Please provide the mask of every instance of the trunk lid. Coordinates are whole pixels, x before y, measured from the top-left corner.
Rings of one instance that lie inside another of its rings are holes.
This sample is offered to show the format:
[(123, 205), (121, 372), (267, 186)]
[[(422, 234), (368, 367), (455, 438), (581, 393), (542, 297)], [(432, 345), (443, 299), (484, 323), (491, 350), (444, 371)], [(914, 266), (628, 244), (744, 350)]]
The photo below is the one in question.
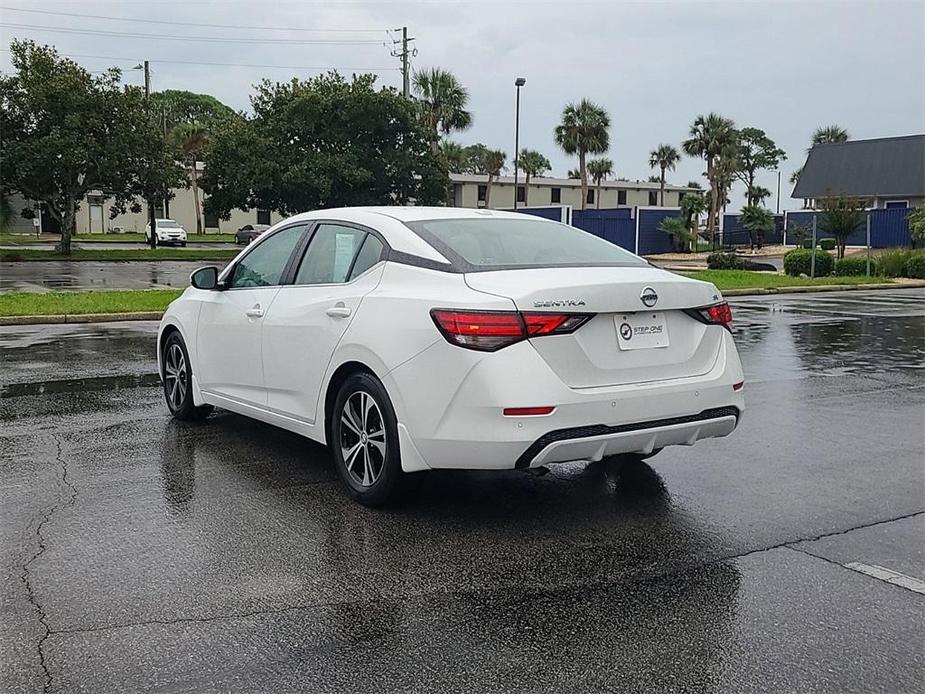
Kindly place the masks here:
[[(683, 309), (706, 306), (721, 301), (721, 295), (712, 284), (687, 278), (653, 267), (585, 267), (581, 268), (540, 268), (467, 273), (466, 283), (475, 290), (511, 299), (519, 310), (526, 312), (557, 312), (594, 313), (594, 317), (572, 334), (538, 337), (529, 341), (555, 373), (571, 388), (585, 388), (637, 383), (701, 375), (712, 369), (722, 343), (722, 327), (705, 325), (684, 313)], [(653, 326), (667, 333), (667, 345), (630, 349), (644, 340), (622, 340), (617, 336), (621, 327), (632, 333), (630, 326)], [(642, 296), (654, 293), (658, 297), (650, 308), (643, 303)]]

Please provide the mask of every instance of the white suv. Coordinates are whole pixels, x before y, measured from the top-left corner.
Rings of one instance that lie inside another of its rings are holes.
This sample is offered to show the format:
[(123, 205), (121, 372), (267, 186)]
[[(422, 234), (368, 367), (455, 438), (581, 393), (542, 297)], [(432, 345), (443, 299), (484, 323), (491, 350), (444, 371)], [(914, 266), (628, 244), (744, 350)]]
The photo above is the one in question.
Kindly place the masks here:
[[(185, 247), (187, 242), (187, 234), (184, 228), (174, 220), (160, 218), (155, 220), (156, 226), (156, 237), (157, 245), (177, 245)], [(146, 225), (145, 232), (145, 239), (146, 243), (150, 243), (151, 238), (150, 233), (150, 227)]]

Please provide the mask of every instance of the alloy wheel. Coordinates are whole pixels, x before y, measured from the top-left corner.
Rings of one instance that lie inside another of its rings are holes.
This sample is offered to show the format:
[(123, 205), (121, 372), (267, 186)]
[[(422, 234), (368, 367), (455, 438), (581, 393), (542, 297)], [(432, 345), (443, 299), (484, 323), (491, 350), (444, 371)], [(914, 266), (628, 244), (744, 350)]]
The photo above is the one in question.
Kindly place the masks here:
[(357, 391), (347, 398), (341, 415), (340, 442), (343, 461), (349, 475), (359, 486), (368, 487), (374, 485), (381, 475), (385, 465), (387, 447), (384, 421), (379, 406), (371, 395), (364, 391)]
[(180, 345), (175, 342), (169, 345), (165, 361), (165, 387), (169, 402), (173, 410), (177, 410), (182, 406), (187, 388), (188, 373), (186, 361)]

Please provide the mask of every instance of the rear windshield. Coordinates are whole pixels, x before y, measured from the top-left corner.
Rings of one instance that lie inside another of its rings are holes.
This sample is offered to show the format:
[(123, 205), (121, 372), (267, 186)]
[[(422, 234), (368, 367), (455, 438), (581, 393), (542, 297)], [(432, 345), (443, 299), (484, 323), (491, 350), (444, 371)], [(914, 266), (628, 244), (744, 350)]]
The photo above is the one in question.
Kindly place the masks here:
[(462, 260), (469, 269), (491, 269), (524, 267), (646, 265), (645, 261), (618, 246), (577, 228), (524, 215), (523, 219), (505, 218), (477, 219), (473, 218), (428, 220), (406, 223), (409, 227), (452, 261)]

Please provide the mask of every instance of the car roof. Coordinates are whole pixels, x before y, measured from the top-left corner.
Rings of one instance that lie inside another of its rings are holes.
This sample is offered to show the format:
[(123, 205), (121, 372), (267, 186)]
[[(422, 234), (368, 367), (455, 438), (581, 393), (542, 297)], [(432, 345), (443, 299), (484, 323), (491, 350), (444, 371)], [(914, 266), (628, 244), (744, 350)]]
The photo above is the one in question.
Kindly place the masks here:
[[(294, 222), (320, 220), (348, 222), (370, 227), (379, 231), (394, 250), (449, 264), (451, 262), (409, 228), (404, 223), (436, 219), (468, 219), (501, 218), (522, 219), (521, 213), (492, 210), (446, 207), (376, 206), (367, 207), (348, 207), (319, 210), (299, 214), (280, 222), (277, 226)], [(538, 221), (548, 221), (538, 217), (532, 217)]]

